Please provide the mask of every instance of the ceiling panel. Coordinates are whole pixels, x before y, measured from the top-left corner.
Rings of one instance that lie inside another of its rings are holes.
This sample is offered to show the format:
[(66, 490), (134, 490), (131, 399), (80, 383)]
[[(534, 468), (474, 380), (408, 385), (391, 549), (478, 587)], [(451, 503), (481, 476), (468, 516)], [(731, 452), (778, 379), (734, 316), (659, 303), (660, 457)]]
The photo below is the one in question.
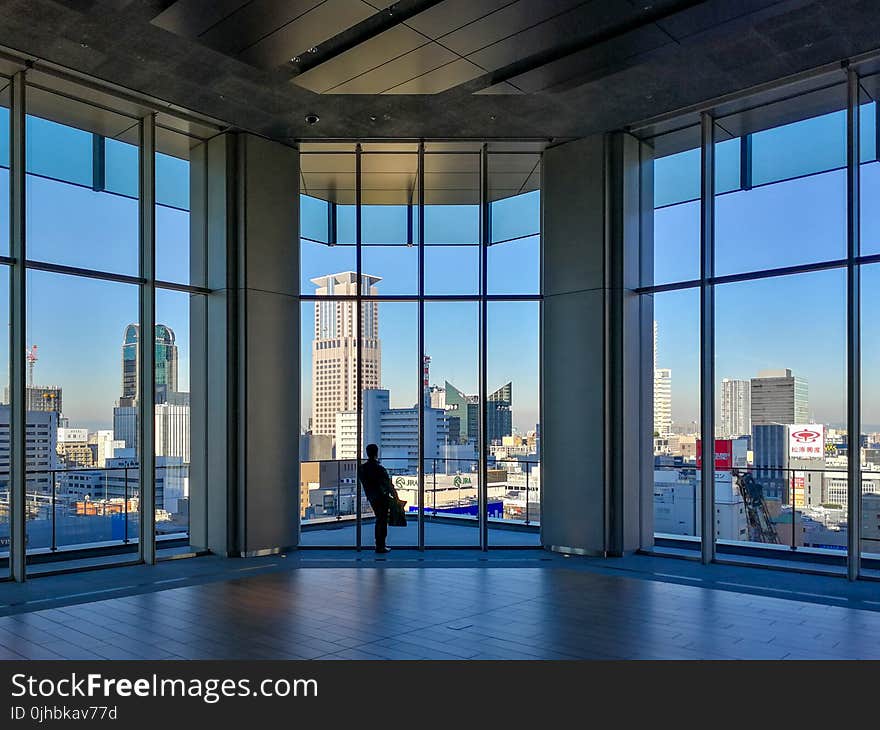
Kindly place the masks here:
[(323, 93), (365, 72), (423, 45), (427, 42), (423, 35), (406, 26), (398, 25), (321, 64), (297, 76), (293, 79), (296, 84), (319, 93)]
[(388, 90), (386, 94), (433, 94), (440, 93), (460, 84), (467, 82), (484, 74), (484, 70), (464, 59), (457, 59), (441, 67), (412, 79)]
[(457, 59), (455, 54), (435, 43), (430, 42), (332, 89), (333, 93), (379, 94), (430, 72)]
[(275, 31), (306, 13), (318, 5), (322, 0), (253, 0), (201, 33), (199, 39), (211, 47), (229, 54), (236, 55)]
[(443, 45), (463, 56), (522, 31), (531, 26), (583, 3), (583, 0), (543, 0), (539, 3), (529, 0), (518, 1), (443, 37)]
[(247, 4), (250, 0), (213, 0), (209, 2), (202, 0), (177, 0), (152, 20), (153, 24), (182, 36), (193, 38), (197, 37), (204, 31)]
[(664, 47), (676, 45), (667, 35), (654, 24), (644, 26), (599, 44), (587, 48), (509, 79), (510, 83), (528, 93), (536, 93), (564, 83), (573, 79), (580, 83), (602, 77), (612, 72), (619, 72), (626, 67), (629, 60)]
[(624, 22), (631, 16), (632, 8), (624, 3), (609, 4), (595, 1), (578, 7), (483, 48), (468, 56), (469, 60), (487, 70), (495, 70), (557, 47), (561, 38), (565, 38), (569, 42), (578, 38), (588, 39), (616, 25)]
[(407, 25), (417, 30), (430, 38), (437, 39), (506, 6), (515, 4), (517, 0), (448, 0), (424, 11), (406, 21)]
[(375, 14), (375, 8), (360, 0), (326, 0), (293, 21), (285, 25), (243, 51), (240, 56), (243, 61), (265, 68), (275, 68), (302, 54)]

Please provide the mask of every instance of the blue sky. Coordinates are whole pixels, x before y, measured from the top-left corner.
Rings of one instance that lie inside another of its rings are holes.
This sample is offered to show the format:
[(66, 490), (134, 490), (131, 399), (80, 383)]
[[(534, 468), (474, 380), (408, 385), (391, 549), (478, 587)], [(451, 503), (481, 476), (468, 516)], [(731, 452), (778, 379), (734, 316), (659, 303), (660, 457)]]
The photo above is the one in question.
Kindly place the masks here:
[[(716, 275), (722, 275), (838, 259), (846, 255), (846, 175), (842, 169), (827, 170), (845, 161), (845, 116), (837, 113), (753, 135), (754, 189), (719, 194), (716, 199)], [(762, 369), (789, 368), (809, 381), (810, 416), (819, 422), (841, 425), (845, 421), (846, 393), (846, 281), (843, 269), (716, 286), (715, 366), (718, 383), (722, 378), (749, 379)], [(656, 294), (654, 299), (658, 333), (658, 367), (671, 367), (673, 420), (683, 424), (699, 419), (699, 293), (695, 290)], [(699, 202), (693, 201), (655, 210), (655, 279), (658, 284), (699, 277)], [(863, 421), (867, 430), (880, 426), (880, 268), (868, 265), (862, 272)], [(656, 200), (661, 203), (689, 198), (699, 180), (698, 151), (691, 151), (656, 162)], [(880, 252), (880, 215), (875, 202), (880, 194), (880, 163), (874, 161), (861, 164), (862, 254)], [(718, 190), (729, 190), (738, 185), (738, 157), (727, 154), (719, 163)], [(874, 155), (874, 117), (872, 105), (862, 111), (862, 161)], [(738, 151), (738, 139), (721, 144)], [(773, 182), (796, 174), (803, 177)]]

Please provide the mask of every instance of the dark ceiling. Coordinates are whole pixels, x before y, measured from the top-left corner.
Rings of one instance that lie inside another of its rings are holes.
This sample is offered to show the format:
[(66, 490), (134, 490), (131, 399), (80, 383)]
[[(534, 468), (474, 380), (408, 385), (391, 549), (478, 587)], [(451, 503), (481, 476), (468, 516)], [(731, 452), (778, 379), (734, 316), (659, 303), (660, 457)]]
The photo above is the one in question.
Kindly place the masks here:
[[(875, 0), (398, 0), (0, 0), (0, 45), (172, 103), (242, 128), (287, 141), (310, 138), (568, 138), (619, 127), (725, 94), (880, 48), (880, 27)], [(313, 126), (304, 121), (309, 112), (321, 117)]]

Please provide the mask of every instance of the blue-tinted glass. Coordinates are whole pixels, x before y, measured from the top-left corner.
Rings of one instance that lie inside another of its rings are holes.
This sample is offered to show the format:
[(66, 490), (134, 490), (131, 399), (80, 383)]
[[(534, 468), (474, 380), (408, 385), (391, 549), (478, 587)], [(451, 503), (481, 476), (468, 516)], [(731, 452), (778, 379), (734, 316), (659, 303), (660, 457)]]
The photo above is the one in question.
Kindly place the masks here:
[(503, 241), (518, 237), (529, 236), (540, 233), (540, 192), (537, 190), (509, 197), (490, 203), (491, 230), (491, 242)]
[(700, 275), (700, 201), (693, 201), (656, 209), (654, 213), (654, 273), (653, 284), (664, 284), (697, 279)]
[(540, 294), (540, 235), (489, 245), (487, 260), (487, 286), (489, 294)]
[(752, 184), (758, 185), (842, 167), (846, 165), (846, 114), (844, 110), (757, 132), (752, 135)]
[(300, 195), (300, 221), (301, 237), (328, 243), (328, 202), (308, 195)]
[(161, 205), (166, 205), (186, 210), (190, 209), (190, 161), (161, 153), (157, 153), (155, 158), (156, 192), (156, 202)]
[(356, 245), (330, 245), (301, 240), (301, 294), (315, 294), (317, 288), (310, 279), (348, 271), (356, 271)]
[(10, 163), (9, 158), (9, 140), (10, 136), (9, 119), (9, 109), (5, 106), (0, 108), (0, 167), (4, 167), (8, 168)]
[(715, 179), (716, 193), (723, 193), (738, 189), (740, 185), (741, 159), (741, 138), (734, 138), (715, 144)]
[(92, 187), (93, 183), (93, 135), (88, 132), (37, 117), (28, 116), (26, 122), (26, 148), (27, 172)]
[(428, 246), (424, 248), (425, 294), (478, 294), (480, 287), (480, 259), (478, 246)]
[(460, 244), (469, 244), (478, 245), (480, 240), (479, 219), (479, 205), (425, 205), (425, 245)]
[(829, 172), (763, 185), (752, 189), (717, 196), (715, 210), (715, 272), (717, 276), (838, 259), (845, 255), (846, 213), (846, 170), (834, 170)]
[(139, 187), (139, 151), (137, 146), (110, 139), (105, 139), (105, 190), (131, 197), (138, 197)]
[(877, 105), (875, 101), (860, 106), (860, 162), (872, 161), (877, 159), (877, 152), (876, 143), (877, 139), (876, 114)]
[[(29, 258), (59, 264), (132, 275), (138, 273), (139, 213), (137, 201), (121, 195), (92, 190), (92, 135), (64, 125), (34, 118), (27, 121), (33, 132), (27, 136), (26, 222)], [(118, 180), (133, 179), (136, 183), (139, 169), (137, 147), (108, 141), (107, 150), (107, 182), (111, 182), (111, 169)], [(47, 174), (55, 172), (51, 177), (34, 174), (38, 170)]]
[(880, 252), (880, 192), (880, 164), (877, 160), (876, 138), (877, 134), (876, 103), (861, 105), (860, 124), (860, 157), (863, 163), (860, 167), (860, 229), (861, 233), (860, 250), (861, 255), (870, 255)]
[[(405, 244), (410, 242), (409, 223), (408, 225), (409, 209), (407, 205), (363, 205), (362, 210), (362, 242), (367, 245), (374, 244)], [(413, 221), (417, 216), (417, 211), (413, 207), (412, 211)]]
[(690, 150), (659, 158), (654, 161), (654, 206), (659, 207), (700, 198), (700, 148)]
[(336, 242), (351, 244), (356, 243), (357, 239), (356, 216), (356, 205), (337, 205), (336, 226), (337, 224), (336, 237)]

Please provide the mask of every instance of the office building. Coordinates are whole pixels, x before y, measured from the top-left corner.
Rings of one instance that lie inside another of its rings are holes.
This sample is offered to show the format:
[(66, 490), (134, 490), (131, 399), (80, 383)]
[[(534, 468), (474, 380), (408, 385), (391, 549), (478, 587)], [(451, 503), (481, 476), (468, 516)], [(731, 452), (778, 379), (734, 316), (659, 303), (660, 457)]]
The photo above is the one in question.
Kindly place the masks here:
[(791, 369), (761, 370), (757, 377), (751, 378), (750, 400), (751, 425), (784, 424), (806, 423), (809, 418), (809, 402), (808, 385), (805, 378), (793, 375)]
[(510, 381), (487, 396), (487, 439), (489, 444), (501, 444), (503, 439), (512, 435), (513, 431), (512, 422), (512, 383)]
[[(164, 390), (175, 393), (178, 389), (178, 350), (174, 331), (163, 324), (155, 324), (155, 381), (157, 390)], [(138, 355), (139, 325), (131, 324), (125, 329), (122, 348), (122, 394), (119, 402), (120, 406), (134, 406), (139, 403), (138, 382)]]
[(751, 385), (749, 381), (724, 378), (721, 382), (721, 438), (733, 438), (751, 434)]
[[(364, 446), (373, 442), (380, 447), (380, 458), (390, 473), (408, 473), (418, 470), (419, 418), (418, 408), (390, 408), (390, 391), (383, 389), (368, 389), (363, 392), (362, 403), (363, 412), (361, 441)], [(425, 462), (446, 458), (445, 448), (449, 440), (447, 413), (441, 409), (425, 408), (423, 412), (425, 446)], [(356, 411), (344, 411), (336, 415), (335, 441), (337, 459), (358, 459), (358, 420)], [(366, 458), (362, 452), (359, 458)]]
[(95, 454), (90, 446), (88, 429), (78, 428), (57, 428), (57, 450), (59, 466), (65, 468), (78, 468), (96, 466)]
[[(317, 435), (333, 435), (335, 431), (336, 414), (356, 408), (358, 381), (358, 327), (357, 304), (350, 301), (334, 301), (329, 298), (336, 296), (350, 297), (360, 294), (375, 295), (378, 291), (376, 285), (382, 278), (363, 274), (359, 286), (357, 274), (349, 271), (315, 278), (311, 280), (319, 297), (327, 297), (326, 301), (317, 300), (314, 305), (314, 337), (312, 341), (312, 432)], [(379, 334), (379, 308), (376, 302), (364, 302), (361, 307), (361, 351), (362, 365), (361, 384), (363, 389), (375, 389), (381, 386), (381, 346)]]

